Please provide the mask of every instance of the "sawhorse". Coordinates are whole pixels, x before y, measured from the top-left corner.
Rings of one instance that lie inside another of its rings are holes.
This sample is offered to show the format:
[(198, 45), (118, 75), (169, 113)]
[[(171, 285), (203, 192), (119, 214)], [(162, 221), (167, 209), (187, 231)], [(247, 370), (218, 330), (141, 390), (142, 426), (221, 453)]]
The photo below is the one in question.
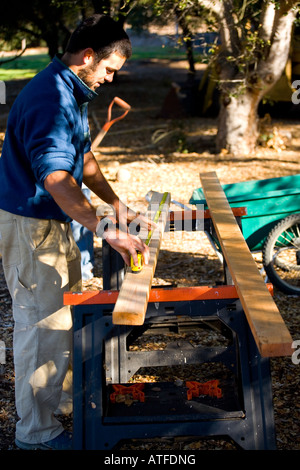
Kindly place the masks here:
[[(243, 449), (275, 449), (275, 441), (271, 382), (268, 358), (262, 358), (258, 352), (234, 286), (223, 286), (218, 288), (152, 289), (145, 324), (141, 327), (119, 326), (113, 325), (111, 313), (118, 294), (116, 291), (88, 292), (80, 294), (70, 294), (67, 302), (74, 305), (74, 398), (73, 431), (75, 449), (104, 450), (113, 448), (127, 439), (151, 439), (161, 437), (191, 437), (195, 438), (228, 437)], [(222, 398), (200, 397), (188, 400), (186, 384), (162, 383), (145, 383), (145, 402), (135, 402), (130, 406), (109, 401), (113, 383), (126, 384), (139, 368), (150, 366), (198, 365), (210, 363), (212, 367), (220, 362), (226, 370), (226, 379), (221, 379)], [(179, 347), (177, 338), (173, 346), (161, 351), (131, 351), (130, 346), (134, 339), (148, 330), (185, 331), (190, 328), (215, 332), (222, 340), (221, 344), (194, 347), (184, 343)]]
[[(252, 274), (253, 269), (235, 226), (236, 222), (231, 220), (231, 210), (224, 206), (222, 197), (213, 174), (207, 184), (208, 199), (216, 203), (213, 222), (225, 254), (225, 263), (236, 286), (226, 285), (213, 288), (203, 287), (166, 289), (152, 289), (144, 322), (141, 326), (112, 325), (112, 312), (118, 296), (118, 290), (107, 290), (116, 287), (104, 279), (105, 291), (68, 294), (64, 301), (74, 307), (74, 449), (111, 449), (128, 439), (150, 439), (162, 437), (228, 437), (244, 449), (275, 449), (275, 437), (269, 357), (288, 353), (292, 342), (283, 325), (281, 319), (254, 272), (253, 281), (256, 287), (258, 281), (258, 291), (251, 289), (267, 306), (260, 316), (256, 298), (247, 303), (247, 283), (240, 269), (242, 265), (247, 275), (248, 263)], [(188, 381), (145, 383), (143, 391), (144, 397), (142, 401), (133, 401), (130, 407), (110, 399), (115, 385), (126, 386), (139, 369), (145, 367), (177, 366), (184, 367), (194, 365), (200, 368), (205, 364), (210, 364), (213, 372), (215, 364), (221, 364), (225, 372), (213, 378), (219, 379), (222, 397), (195, 396), (190, 400), (187, 395)], [(136, 339), (149, 332), (186, 332), (190, 330), (215, 332), (219, 340), (207, 345), (200, 340), (195, 347), (185, 341), (178, 344), (178, 337), (162, 351), (137, 351), (131, 347)], [(108, 269), (113, 282), (121, 284), (119, 275), (122, 270), (120, 266), (114, 274)], [(235, 242), (239, 243), (239, 251), (234, 249)], [(270, 340), (263, 334), (270, 331)], [(104, 261), (107, 269), (108, 257)], [(111, 267), (119, 265), (112, 263)]]

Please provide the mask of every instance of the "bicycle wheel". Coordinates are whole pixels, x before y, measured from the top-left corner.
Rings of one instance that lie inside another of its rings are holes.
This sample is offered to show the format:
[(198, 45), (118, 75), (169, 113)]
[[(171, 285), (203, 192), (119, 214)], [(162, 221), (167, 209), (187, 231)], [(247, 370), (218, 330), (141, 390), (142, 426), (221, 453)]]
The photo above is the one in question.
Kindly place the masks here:
[(300, 295), (300, 214), (293, 214), (281, 220), (270, 232), (265, 242), (263, 249), (263, 262), (266, 273), (271, 282), (284, 293), (295, 295)]

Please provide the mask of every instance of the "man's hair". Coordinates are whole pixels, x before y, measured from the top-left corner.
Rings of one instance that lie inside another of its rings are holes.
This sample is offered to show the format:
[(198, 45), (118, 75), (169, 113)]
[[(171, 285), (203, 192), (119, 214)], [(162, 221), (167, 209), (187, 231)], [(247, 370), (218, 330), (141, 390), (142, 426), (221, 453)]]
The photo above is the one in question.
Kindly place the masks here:
[(65, 52), (76, 53), (87, 48), (92, 48), (96, 55), (98, 61), (108, 58), (112, 53), (116, 52), (121, 56), (129, 59), (132, 53), (131, 43), (127, 34), (124, 30), (118, 23), (108, 16), (99, 14), (94, 14), (94, 15), (84, 20), (75, 30), (72, 34), (67, 45)]

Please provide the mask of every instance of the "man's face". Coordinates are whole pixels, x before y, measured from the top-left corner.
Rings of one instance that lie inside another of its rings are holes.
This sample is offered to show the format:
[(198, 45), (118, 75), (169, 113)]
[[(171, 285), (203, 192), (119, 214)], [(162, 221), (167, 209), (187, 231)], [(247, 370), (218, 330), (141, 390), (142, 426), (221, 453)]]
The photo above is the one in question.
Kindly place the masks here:
[(106, 82), (112, 82), (115, 72), (121, 69), (127, 58), (122, 57), (116, 53), (112, 53), (107, 59), (104, 59), (97, 63), (95, 63), (95, 58), (92, 64), (88, 64), (78, 72), (79, 78), (90, 88), (94, 91), (102, 84)]

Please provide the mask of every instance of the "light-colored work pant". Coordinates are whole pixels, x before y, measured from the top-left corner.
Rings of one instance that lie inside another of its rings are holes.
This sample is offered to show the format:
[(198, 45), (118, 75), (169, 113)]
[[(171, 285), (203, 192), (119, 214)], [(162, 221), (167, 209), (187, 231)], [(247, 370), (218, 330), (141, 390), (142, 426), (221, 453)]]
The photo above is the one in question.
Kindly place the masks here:
[(6, 281), (13, 301), (14, 331), (15, 391), (17, 412), (20, 419), (16, 426), (16, 439), (28, 443), (39, 443), (52, 439), (59, 435), (63, 429), (61, 424), (53, 414), (59, 406), (62, 395), (62, 391), (70, 363), (72, 347), (72, 316), (70, 306), (63, 306), (63, 295), (65, 291), (74, 290), (81, 291), (80, 252), (73, 238), (72, 232), (69, 224), (53, 220), (44, 220), (19, 216), (0, 210), (0, 250)]

